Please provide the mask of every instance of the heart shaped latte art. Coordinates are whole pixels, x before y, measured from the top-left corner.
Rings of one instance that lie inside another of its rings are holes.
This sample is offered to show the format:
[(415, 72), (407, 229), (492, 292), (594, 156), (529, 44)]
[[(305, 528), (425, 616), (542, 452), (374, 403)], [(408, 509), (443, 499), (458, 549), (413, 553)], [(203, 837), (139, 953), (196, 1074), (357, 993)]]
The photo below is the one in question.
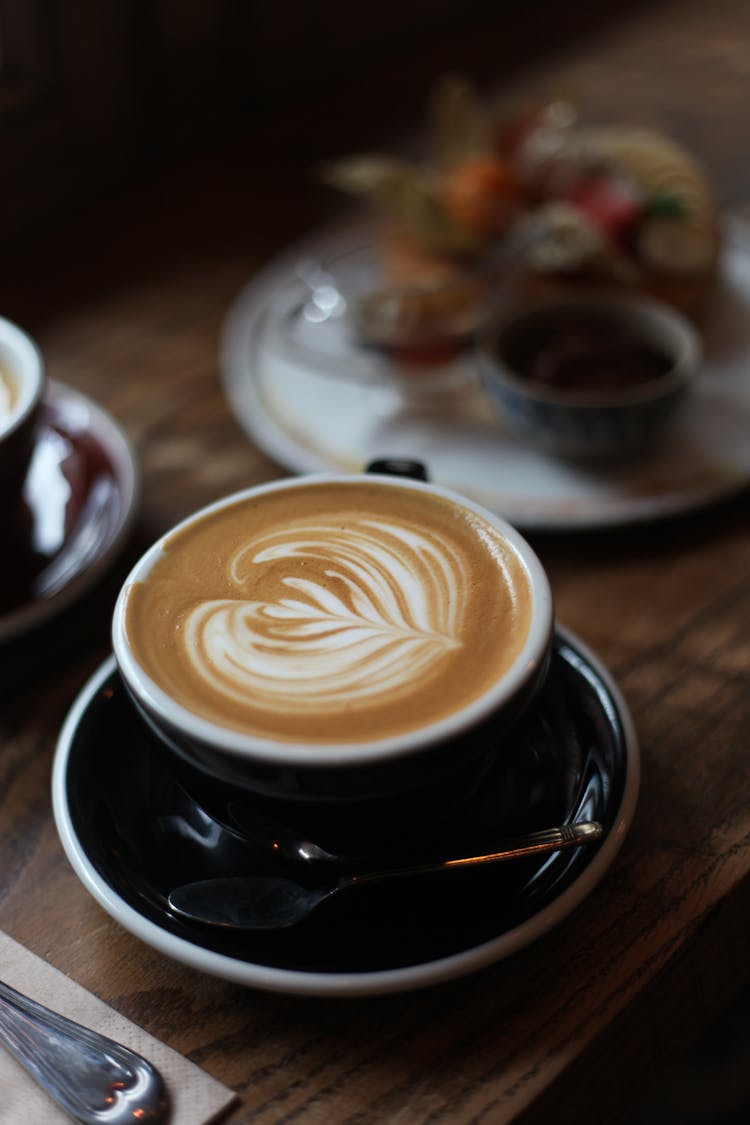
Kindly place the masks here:
[(195, 673), (221, 695), (239, 702), (251, 697), (270, 711), (277, 708), (305, 713), (330, 709), (333, 704), (356, 706), (400, 691), (406, 680), (427, 678), (448, 652), (460, 646), (465, 599), (460, 558), (449, 542), (436, 534), (365, 518), (348, 522), (346, 527), (323, 524), (274, 532), (237, 551), (230, 559), (229, 572), (238, 598), (205, 601), (190, 611), (184, 623), (185, 650)]

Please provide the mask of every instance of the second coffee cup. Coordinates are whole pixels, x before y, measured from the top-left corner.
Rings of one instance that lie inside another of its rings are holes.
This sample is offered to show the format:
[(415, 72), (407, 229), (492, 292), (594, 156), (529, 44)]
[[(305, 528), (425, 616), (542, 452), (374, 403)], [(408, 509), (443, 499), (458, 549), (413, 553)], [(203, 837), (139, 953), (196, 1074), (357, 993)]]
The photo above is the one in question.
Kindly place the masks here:
[(29, 336), (11, 321), (0, 317), (0, 518), (5, 519), (18, 505), (33, 451), (37, 420), (45, 384), (45, 368), (39, 351)]
[(552, 597), (542, 565), (528, 543), (502, 519), (443, 487), (384, 475), (313, 475), (265, 484), (230, 496), (191, 516), (155, 543), (134, 567), (119, 596), (113, 619), (113, 648), (123, 680), (145, 720), (170, 750), (210, 779), (269, 797), (310, 801), (353, 801), (412, 790), (459, 775), (495, 747), (537, 692), (547, 670), (553, 627)]

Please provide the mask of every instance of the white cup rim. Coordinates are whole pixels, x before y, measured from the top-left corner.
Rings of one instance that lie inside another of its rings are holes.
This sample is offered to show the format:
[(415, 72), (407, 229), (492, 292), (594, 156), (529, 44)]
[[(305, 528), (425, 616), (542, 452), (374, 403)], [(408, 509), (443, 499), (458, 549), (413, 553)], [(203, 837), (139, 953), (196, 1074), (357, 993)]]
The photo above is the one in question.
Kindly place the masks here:
[[(547, 657), (553, 629), (553, 603), (548, 578), (535, 551), (511, 524), (468, 498), (442, 486), (393, 475), (316, 473), (269, 482), (235, 492), (193, 513), (157, 539), (133, 567), (121, 587), (115, 606), (112, 624), (112, 641), (116, 661), (125, 682), (149, 711), (156, 714), (174, 730), (238, 759), (278, 766), (322, 768), (385, 763), (459, 736), (464, 730), (479, 723), (505, 703), (510, 703), (528, 680), (537, 676)], [(527, 636), (520, 652), (510, 669), (475, 701), (436, 722), (391, 737), (330, 744), (314, 742), (308, 746), (246, 734), (219, 725), (197, 715), (170, 697), (145, 671), (130, 651), (125, 632), (125, 604), (128, 587), (146, 575), (159, 557), (165, 541), (185, 527), (215, 511), (269, 492), (329, 482), (339, 484), (361, 484), (369, 482), (427, 492), (446, 498), (484, 517), (504, 535), (524, 567), (530, 586), (532, 611)]]
[(41, 352), (30, 336), (22, 329), (10, 320), (0, 317), (0, 362), (10, 367), (18, 379), (20, 392), (19, 399), (5, 419), (0, 418), (0, 440), (4, 440), (21, 427), (36, 408), (42, 396), (44, 387), (45, 369)]

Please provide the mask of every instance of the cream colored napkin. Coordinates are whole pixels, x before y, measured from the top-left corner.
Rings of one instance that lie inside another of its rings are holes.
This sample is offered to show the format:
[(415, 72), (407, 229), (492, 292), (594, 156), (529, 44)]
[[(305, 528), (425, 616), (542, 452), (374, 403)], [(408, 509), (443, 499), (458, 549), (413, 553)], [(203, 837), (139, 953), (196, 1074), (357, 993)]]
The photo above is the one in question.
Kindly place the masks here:
[[(12, 987), (67, 1017), (94, 1029), (144, 1055), (162, 1074), (171, 1099), (173, 1125), (202, 1125), (219, 1120), (236, 1099), (235, 1094), (182, 1056), (151, 1036), (59, 971), (0, 931), (0, 978)], [(4, 1048), (0, 1045), (0, 1125), (17, 1125), (22, 1121), (35, 1125), (70, 1125), (70, 1118), (52, 1102), (25, 1070)]]

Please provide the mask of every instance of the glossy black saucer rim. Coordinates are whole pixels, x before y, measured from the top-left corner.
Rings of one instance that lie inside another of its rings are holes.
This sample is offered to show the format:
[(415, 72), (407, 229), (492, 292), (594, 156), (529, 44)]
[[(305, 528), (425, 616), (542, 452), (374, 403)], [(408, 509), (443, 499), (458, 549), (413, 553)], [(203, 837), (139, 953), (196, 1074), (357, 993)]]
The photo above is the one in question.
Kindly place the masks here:
[[(152, 744), (125, 693), (110, 657), (79, 695), (60, 734), (53, 773), (53, 803), (59, 836), (72, 866), (93, 897), (130, 932), (172, 958), (219, 977), (270, 990), (302, 994), (357, 995), (403, 991), (459, 976), (512, 954), (560, 922), (591, 892), (612, 862), (632, 821), (640, 779), (637, 740), (626, 704), (606, 670), (576, 637), (558, 628), (547, 692), (529, 721), (548, 759), (545, 767), (576, 775), (568, 809), (560, 809), (560, 820), (601, 819), (607, 832), (601, 845), (464, 873), (470, 878), (446, 884), (446, 877), (398, 892), (359, 891), (359, 901), (347, 895), (331, 910), (324, 906), (302, 925), (283, 932), (233, 935), (181, 921), (170, 914), (164, 901), (169, 881), (184, 881), (196, 859), (188, 857), (185, 870), (174, 849), (160, 864), (159, 856), (173, 809), (175, 783), (164, 755)], [(201, 862), (210, 855), (201, 839), (192, 850)], [(560, 720), (559, 706), (570, 713)]]
[[(42, 401), (38, 445), (54, 441), (56, 434), (69, 441), (78, 461), (96, 460), (99, 470), (87, 481), (77, 517), (71, 526), (66, 526), (64, 544), (49, 561), (41, 565), (35, 579), (35, 586), (42, 585), (54, 566), (60, 569), (60, 558), (76, 538), (87, 538), (87, 547), (76, 560), (67, 560), (64, 573), (51, 592), (39, 593), (34, 587), (22, 598), (0, 612), (0, 644), (22, 635), (59, 612), (93, 583), (124, 542), (134, 516), (139, 490), (139, 474), (134, 452), (123, 431), (111, 416), (85, 394), (54, 380), (48, 380)], [(62, 468), (55, 467), (55, 477), (61, 481), (64, 474)], [(105, 481), (108, 491), (106, 500), (101, 486)], [(96, 527), (99, 531), (93, 539), (90, 530)]]

